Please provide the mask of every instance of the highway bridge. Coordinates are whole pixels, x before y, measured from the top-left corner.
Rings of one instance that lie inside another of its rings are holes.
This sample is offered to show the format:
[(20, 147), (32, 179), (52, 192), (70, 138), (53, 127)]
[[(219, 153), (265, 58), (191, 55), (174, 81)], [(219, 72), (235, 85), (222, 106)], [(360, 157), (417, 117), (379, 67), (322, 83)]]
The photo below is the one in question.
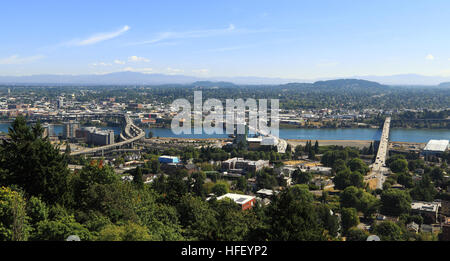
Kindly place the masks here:
[(380, 140), (379, 146), (375, 161), (371, 166), (371, 170), (365, 179), (370, 184), (372, 184), (371, 188), (377, 188), (382, 189), (383, 184), (385, 180), (385, 175), (389, 173), (389, 169), (385, 166), (386, 159), (388, 155), (389, 137), (391, 117), (387, 117), (384, 123), (382, 133)]
[(71, 156), (74, 156), (86, 154), (93, 154), (99, 152), (103, 152), (108, 150), (112, 150), (132, 143), (141, 139), (145, 136), (145, 131), (139, 128), (135, 125), (133, 123), (127, 114), (122, 114), (125, 120), (125, 125), (124, 129), (120, 135), (121, 141), (113, 144), (93, 148), (89, 148), (78, 151), (71, 152)]

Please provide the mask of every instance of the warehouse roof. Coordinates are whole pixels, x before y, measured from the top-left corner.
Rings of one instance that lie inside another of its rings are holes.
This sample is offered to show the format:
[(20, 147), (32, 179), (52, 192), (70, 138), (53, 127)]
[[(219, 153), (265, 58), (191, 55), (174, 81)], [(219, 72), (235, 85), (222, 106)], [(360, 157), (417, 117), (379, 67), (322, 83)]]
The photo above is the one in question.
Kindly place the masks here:
[(443, 152), (447, 150), (449, 145), (449, 140), (430, 140), (427, 144), (424, 149), (424, 151), (438, 151)]
[(261, 142), (261, 145), (266, 146), (276, 146), (278, 143), (279, 142), (277, 138), (275, 137), (264, 137)]

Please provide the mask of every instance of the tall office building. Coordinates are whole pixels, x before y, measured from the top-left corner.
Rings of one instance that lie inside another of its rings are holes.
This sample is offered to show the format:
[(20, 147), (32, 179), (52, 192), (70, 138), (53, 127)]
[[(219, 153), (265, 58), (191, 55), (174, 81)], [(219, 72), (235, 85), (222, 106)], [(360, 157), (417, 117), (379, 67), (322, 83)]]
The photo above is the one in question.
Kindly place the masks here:
[(64, 106), (64, 97), (59, 97), (57, 103), (58, 108), (63, 108)]
[(63, 138), (66, 139), (75, 138), (76, 136), (76, 130), (80, 128), (80, 124), (77, 122), (70, 121), (64, 123), (63, 134)]

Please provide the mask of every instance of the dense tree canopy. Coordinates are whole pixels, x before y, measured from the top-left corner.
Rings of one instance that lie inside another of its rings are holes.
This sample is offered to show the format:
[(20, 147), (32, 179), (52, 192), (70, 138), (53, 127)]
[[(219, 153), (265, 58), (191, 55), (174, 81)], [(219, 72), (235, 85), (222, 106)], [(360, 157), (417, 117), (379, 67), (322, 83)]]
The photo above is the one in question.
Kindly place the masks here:
[(12, 124), (9, 130), (10, 139), (3, 142), (0, 157), (0, 167), (3, 173), (0, 178), (0, 184), (5, 186), (16, 185), (24, 189), (28, 195), (37, 196), (50, 203), (63, 202), (68, 199), (66, 193), (68, 189), (67, 178), (69, 171), (63, 155), (59, 153), (59, 149), (48, 142), (46, 138), (42, 138), (43, 129), (39, 123), (30, 128), (23, 117), (18, 117)]

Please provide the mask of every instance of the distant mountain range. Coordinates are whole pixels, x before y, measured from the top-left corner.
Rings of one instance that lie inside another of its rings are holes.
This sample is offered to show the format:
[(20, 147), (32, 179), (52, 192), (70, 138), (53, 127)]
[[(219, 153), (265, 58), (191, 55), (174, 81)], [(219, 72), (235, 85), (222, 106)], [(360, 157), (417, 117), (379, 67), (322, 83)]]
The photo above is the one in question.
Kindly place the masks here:
[[(296, 82), (297, 83), (310, 83), (327, 80), (344, 79), (344, 78), (299, 79), (268, 78), (266, 77), (199, 77), (179, 75), (153, 74), (147, 74), (136, 72), (115, 72), (117, 73), (84, 75), (42, 75), (20, 76), (0, 76), (0, 84), (31, 84), (66, 85), (126, 85), (146, 85), (169, 84), (191, 84), (195, 82), (224, 82), (243, 85), (243, 84), (252, 85), (256, 84), (267, 85), (284, 84)], [(450, 86), (450, 77), (428, 76), (413, 74), (406, 74), (402, 75), (382, 76), (362, 76), (346, 77), (346, 79), (351, 78), (371, 81), (389, 85), (438, 85), (442, 83), (441, 87), (446, 87)]]

